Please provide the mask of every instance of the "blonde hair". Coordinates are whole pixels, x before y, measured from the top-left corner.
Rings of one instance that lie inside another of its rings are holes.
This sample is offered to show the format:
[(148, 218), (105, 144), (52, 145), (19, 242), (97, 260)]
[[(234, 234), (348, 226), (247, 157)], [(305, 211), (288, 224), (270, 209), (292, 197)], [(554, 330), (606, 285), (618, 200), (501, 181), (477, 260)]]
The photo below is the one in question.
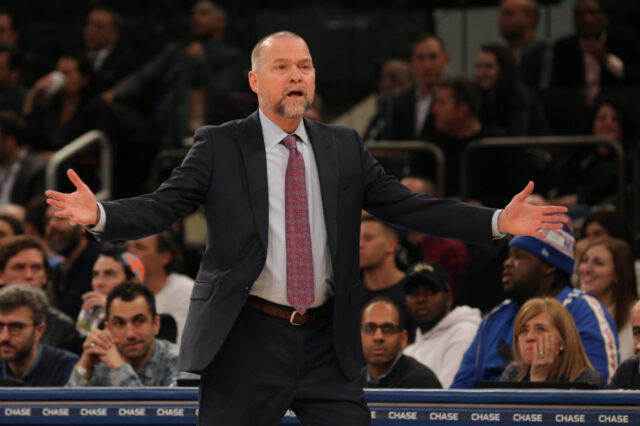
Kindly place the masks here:
[(568, 381), (573, 381), (586, 369), (594, 369), (587, 356), (581, 341), (580, 336), (572, 316), (566, 308), (555, 298), (546, 297), (542, 298), (533, 298), (527, 301), (520, 309), (514, 321), (513, 347), (514, 353), (514, 364), (520, 369), (515, 381), (521, 381), (528, 375), (530, 366), (525, 363), (520, 352), (518, 341), (518, 336), (525, 323), (534, 317), (545, 312), (551, 317), (552, 323), (557, 330), (561, 340), (561, 349), (555, 370), (547, 380), (551, 382)]

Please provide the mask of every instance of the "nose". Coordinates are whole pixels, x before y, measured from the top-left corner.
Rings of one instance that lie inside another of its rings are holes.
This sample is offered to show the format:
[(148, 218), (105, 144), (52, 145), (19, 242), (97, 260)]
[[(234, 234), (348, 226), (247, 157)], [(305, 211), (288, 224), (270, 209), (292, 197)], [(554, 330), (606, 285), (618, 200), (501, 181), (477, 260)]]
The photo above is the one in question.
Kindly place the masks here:
[(300, 82), (301, 80), (301, 73), (297, 66), (293, 66), (290, 75), (290, 81), (293, 82)]
[(513, 258), (511, 257), (507, 257), (503, 264), (503, 269), (508, 267), (512, 267), (513, 265)]
[(375, 329), (374, 336), (374, 340), (383, 340), (384, 338), (384, 334), (382, 333), (382, 329), (379, 327)]
[(4, 324), (0, 330), (0, 342), (2, 342), (9, 341), (10, 337), (9, 333), (8, 326), (5, 325)]
[(133, 337), (137, 337), (135, 332), (135, 328), (133, 324), (130, 322), (128, 322), (125, 327), (126, 338), (129, 339)]

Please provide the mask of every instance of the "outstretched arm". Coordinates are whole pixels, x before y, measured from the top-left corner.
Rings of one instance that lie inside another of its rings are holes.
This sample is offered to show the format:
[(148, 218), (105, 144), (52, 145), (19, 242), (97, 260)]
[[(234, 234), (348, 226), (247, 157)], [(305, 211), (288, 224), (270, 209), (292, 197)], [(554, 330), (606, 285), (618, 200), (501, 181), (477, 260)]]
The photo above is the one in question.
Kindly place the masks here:
[(500, 214), (498, 218), (498, 230), (502, 233), (508, 233), (516, 235), (527, 235), (541, 238), (545, 238), (545, 234), (540, 230), (560, 229), (568, 220), (567, 216), (561, 215), (567, 211), (566, 207), (556, 206), (535, 206), (525, 202), (526, 198), (533, 192), (534, 185), (531, 180), (522, 192), (516, 195)]
[(95, 196), (89, 188), (72, 169), (68, 169), (67, 175), (76, 188), (76, 191), (69, 193), (63, 193), (51, 190), (47, 190), (45, 194), (47, 197), (47, 203), (56, 209), (55, 216), (58, 217), (68, 218), (72, 225), (95, 225), (99, 219), (99, 210)]

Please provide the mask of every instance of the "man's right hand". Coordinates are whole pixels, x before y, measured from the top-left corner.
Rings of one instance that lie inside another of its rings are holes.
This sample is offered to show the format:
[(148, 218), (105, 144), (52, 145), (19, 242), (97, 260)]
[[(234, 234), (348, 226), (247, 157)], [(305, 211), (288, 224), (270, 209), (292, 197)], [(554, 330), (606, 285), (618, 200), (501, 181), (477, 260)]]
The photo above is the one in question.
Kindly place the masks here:
[(110, 335), (103, 330), (95, 329), (88, 335), (83, 344), (83, 352), (77, 364), (89, 371), (93, 370), (94, 366), (101, 362), (101, 358), (109, 351), (114, 344)]
[(106, 309), (106, 296), (103, 294), (96, 291), (91, 291), (84, 293), (81, 297), (83, 302), (81, 308), (83, 310), (88, 310), (96, 306), (100, 306)]
[(72, 225), (96, 225), (99, 219), (99, 209), (95, 195), (73, 170), (69, 168), (67, 175), (76, 188), (76, 191), (69, 193), (62, 193), (57, 191), (49, 190), (45, 192), (48, 204), (57, 209), (54, 215), (58, 217), (68, 218)]

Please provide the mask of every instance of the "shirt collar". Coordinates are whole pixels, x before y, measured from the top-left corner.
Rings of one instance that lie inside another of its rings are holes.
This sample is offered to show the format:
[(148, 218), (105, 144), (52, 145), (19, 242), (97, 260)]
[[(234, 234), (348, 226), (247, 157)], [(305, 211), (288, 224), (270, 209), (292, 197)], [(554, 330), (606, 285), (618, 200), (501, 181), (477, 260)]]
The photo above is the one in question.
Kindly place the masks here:
[(369, 368), (367, 366), (366, 374), (366, 378), (367, 382), (372, 383), (378, 383), (389, 375), (398, 362), (402, 355), (402, 351), (400, 351), (397, 355), (392, 365), (387, 372), (381, 375), (376, 379), (373, 379), (371, 375), (370, 374)]
[[(261, 109), (259, 109), (259, 115), (264, 141), (266, 148), (273, 148), (279, 144), (288, 134), (265, 115)], [(293, 133), (297, 136), (302, 143), (309, 145), (310, 141), (304, 125), (304, 120), (301, 120), (299, 125)]]

